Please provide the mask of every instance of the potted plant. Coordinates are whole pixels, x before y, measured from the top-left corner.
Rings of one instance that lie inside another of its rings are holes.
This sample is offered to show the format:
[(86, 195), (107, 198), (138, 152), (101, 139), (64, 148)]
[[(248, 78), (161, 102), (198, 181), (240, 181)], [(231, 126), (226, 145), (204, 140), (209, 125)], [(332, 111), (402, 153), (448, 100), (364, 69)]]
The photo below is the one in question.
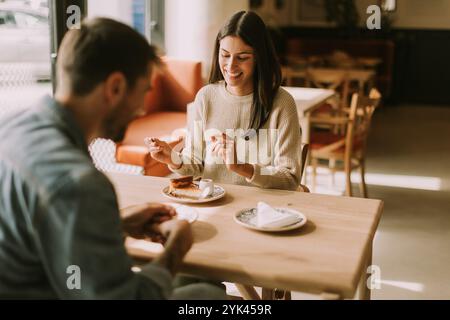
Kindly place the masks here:
[(359, 16), (354, 0), (325, 0), (326, 17), (327, 21), (335, 23), (338, 28), (342, 29), (342, 31), (349, 35), (356, 31), (358, 26), (359, 20)]

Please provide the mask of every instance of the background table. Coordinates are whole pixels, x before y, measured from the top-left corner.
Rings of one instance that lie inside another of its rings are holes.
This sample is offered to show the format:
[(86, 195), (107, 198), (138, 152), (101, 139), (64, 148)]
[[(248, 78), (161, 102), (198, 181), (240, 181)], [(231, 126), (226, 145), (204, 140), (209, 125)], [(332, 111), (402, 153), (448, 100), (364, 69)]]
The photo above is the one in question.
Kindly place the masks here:
[(310, 115), (312, 111), (313, 111), (324, 103), (329, 99), (335, 95), (335, 91), (333, 90), (313, 88), (297, 87), (282, 87), (291, 94), (294, 99), (296, 104), (301, 128), (302, 128), (302, 143), (309, 143), (310, 137)]
[[(311, 69), (324, 75), (324, 76), (331, 75), (336, 75), (336, 74), (345, 76), (351, 82), (358, 82), (359, 93), (363, 93), (365, 87), (369, 91), (372, 86), (376, 75), (376, 71), (372, 69), (363, 69), (341, 68), (311, 68)], [(294, 78), (306, 79), (307, 71), (306, 69), (297, 69), (289, 67), (284, 67), (283, 70), (284, 75), (283, 76), (286, 80), (286, 85), (291, 85)]]

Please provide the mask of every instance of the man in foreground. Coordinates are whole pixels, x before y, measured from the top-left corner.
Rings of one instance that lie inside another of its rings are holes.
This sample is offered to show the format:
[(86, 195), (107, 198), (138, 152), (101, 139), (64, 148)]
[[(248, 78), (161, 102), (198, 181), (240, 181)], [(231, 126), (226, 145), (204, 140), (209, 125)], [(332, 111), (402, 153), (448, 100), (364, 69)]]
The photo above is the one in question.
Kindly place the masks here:
[[(109, 19), (97, 19), (83, 23), (79, 30), (71, 30), (65, 36), (58, 55), (57, 70), (57, 90), (54, 98), (46, 97), (31, 108), (0, 122), (0, 297), (10, 298), (115, 299), (164, 299), (168, 298), (217, 299), (226, 297), (224, 290), (218, 286), (200, 282), (178, 289), (173, 288), (172, 279), (193, 242), (190, 226), (187, 222), (173, 219), (175, 212), (173, 208), (159, 204), (147, 204), (128, 208), (120, 214), (114, 189), (108, 179), (94, 167), (87, 146), (95, 139), (101, 137), (119, 141), (123, 138), (126, 127), (142, 109), (145, 95), (150, 88), (151, 73), (161, 63), (153, 47), (140, 35), (128, 26)], [(141, 238), (148, 236), (165, 242), (165, 250), (153, 262), (142, 267), (139, 273), (131, 272), (132, 262), (126, 253), (123, 241), (125, 235)], [(74, 286), (72, 274), (75, 269), (80, 277)]]

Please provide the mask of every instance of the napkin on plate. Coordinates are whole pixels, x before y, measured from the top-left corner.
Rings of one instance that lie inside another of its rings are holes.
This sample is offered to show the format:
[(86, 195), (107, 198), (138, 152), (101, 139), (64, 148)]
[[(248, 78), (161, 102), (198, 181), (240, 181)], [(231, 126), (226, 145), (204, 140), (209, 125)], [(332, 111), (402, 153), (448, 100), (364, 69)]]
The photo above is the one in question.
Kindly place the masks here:
[(263, 202), (258, 202), (257, 207), (257, 226), (261, 228), (279, 228), (295, 223), (299, 220), (299, 216), (288, 213), (283, 213), (276, 210), (269, 205)]

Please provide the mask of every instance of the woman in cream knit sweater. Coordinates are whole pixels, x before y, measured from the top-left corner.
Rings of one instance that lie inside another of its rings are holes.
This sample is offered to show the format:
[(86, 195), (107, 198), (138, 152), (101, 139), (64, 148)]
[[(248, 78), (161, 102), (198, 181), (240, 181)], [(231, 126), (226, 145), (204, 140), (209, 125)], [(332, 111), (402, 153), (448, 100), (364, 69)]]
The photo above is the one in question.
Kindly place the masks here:
[(189, 111), (188, 135), (184, 149), (180, 154), (173, 152), (168, 144), (155, 138), (151, 138), (148, 144), (153, 158), (168, 165), (173, 172), (185, 175), (193, 175), (212, 179), (216, 182), (258, 186), (264, 188), (271, 188), (295, 190), (300, 182), (300, 148), (301, 134), (295, 102), (288, 92), (280, 88), (281, 78), (280, 66), (264, 23), (256, 13), (242, 11), (233, 15), (221, 30), (217, 36), (209, 84), (199, 91), (194, 102)]

